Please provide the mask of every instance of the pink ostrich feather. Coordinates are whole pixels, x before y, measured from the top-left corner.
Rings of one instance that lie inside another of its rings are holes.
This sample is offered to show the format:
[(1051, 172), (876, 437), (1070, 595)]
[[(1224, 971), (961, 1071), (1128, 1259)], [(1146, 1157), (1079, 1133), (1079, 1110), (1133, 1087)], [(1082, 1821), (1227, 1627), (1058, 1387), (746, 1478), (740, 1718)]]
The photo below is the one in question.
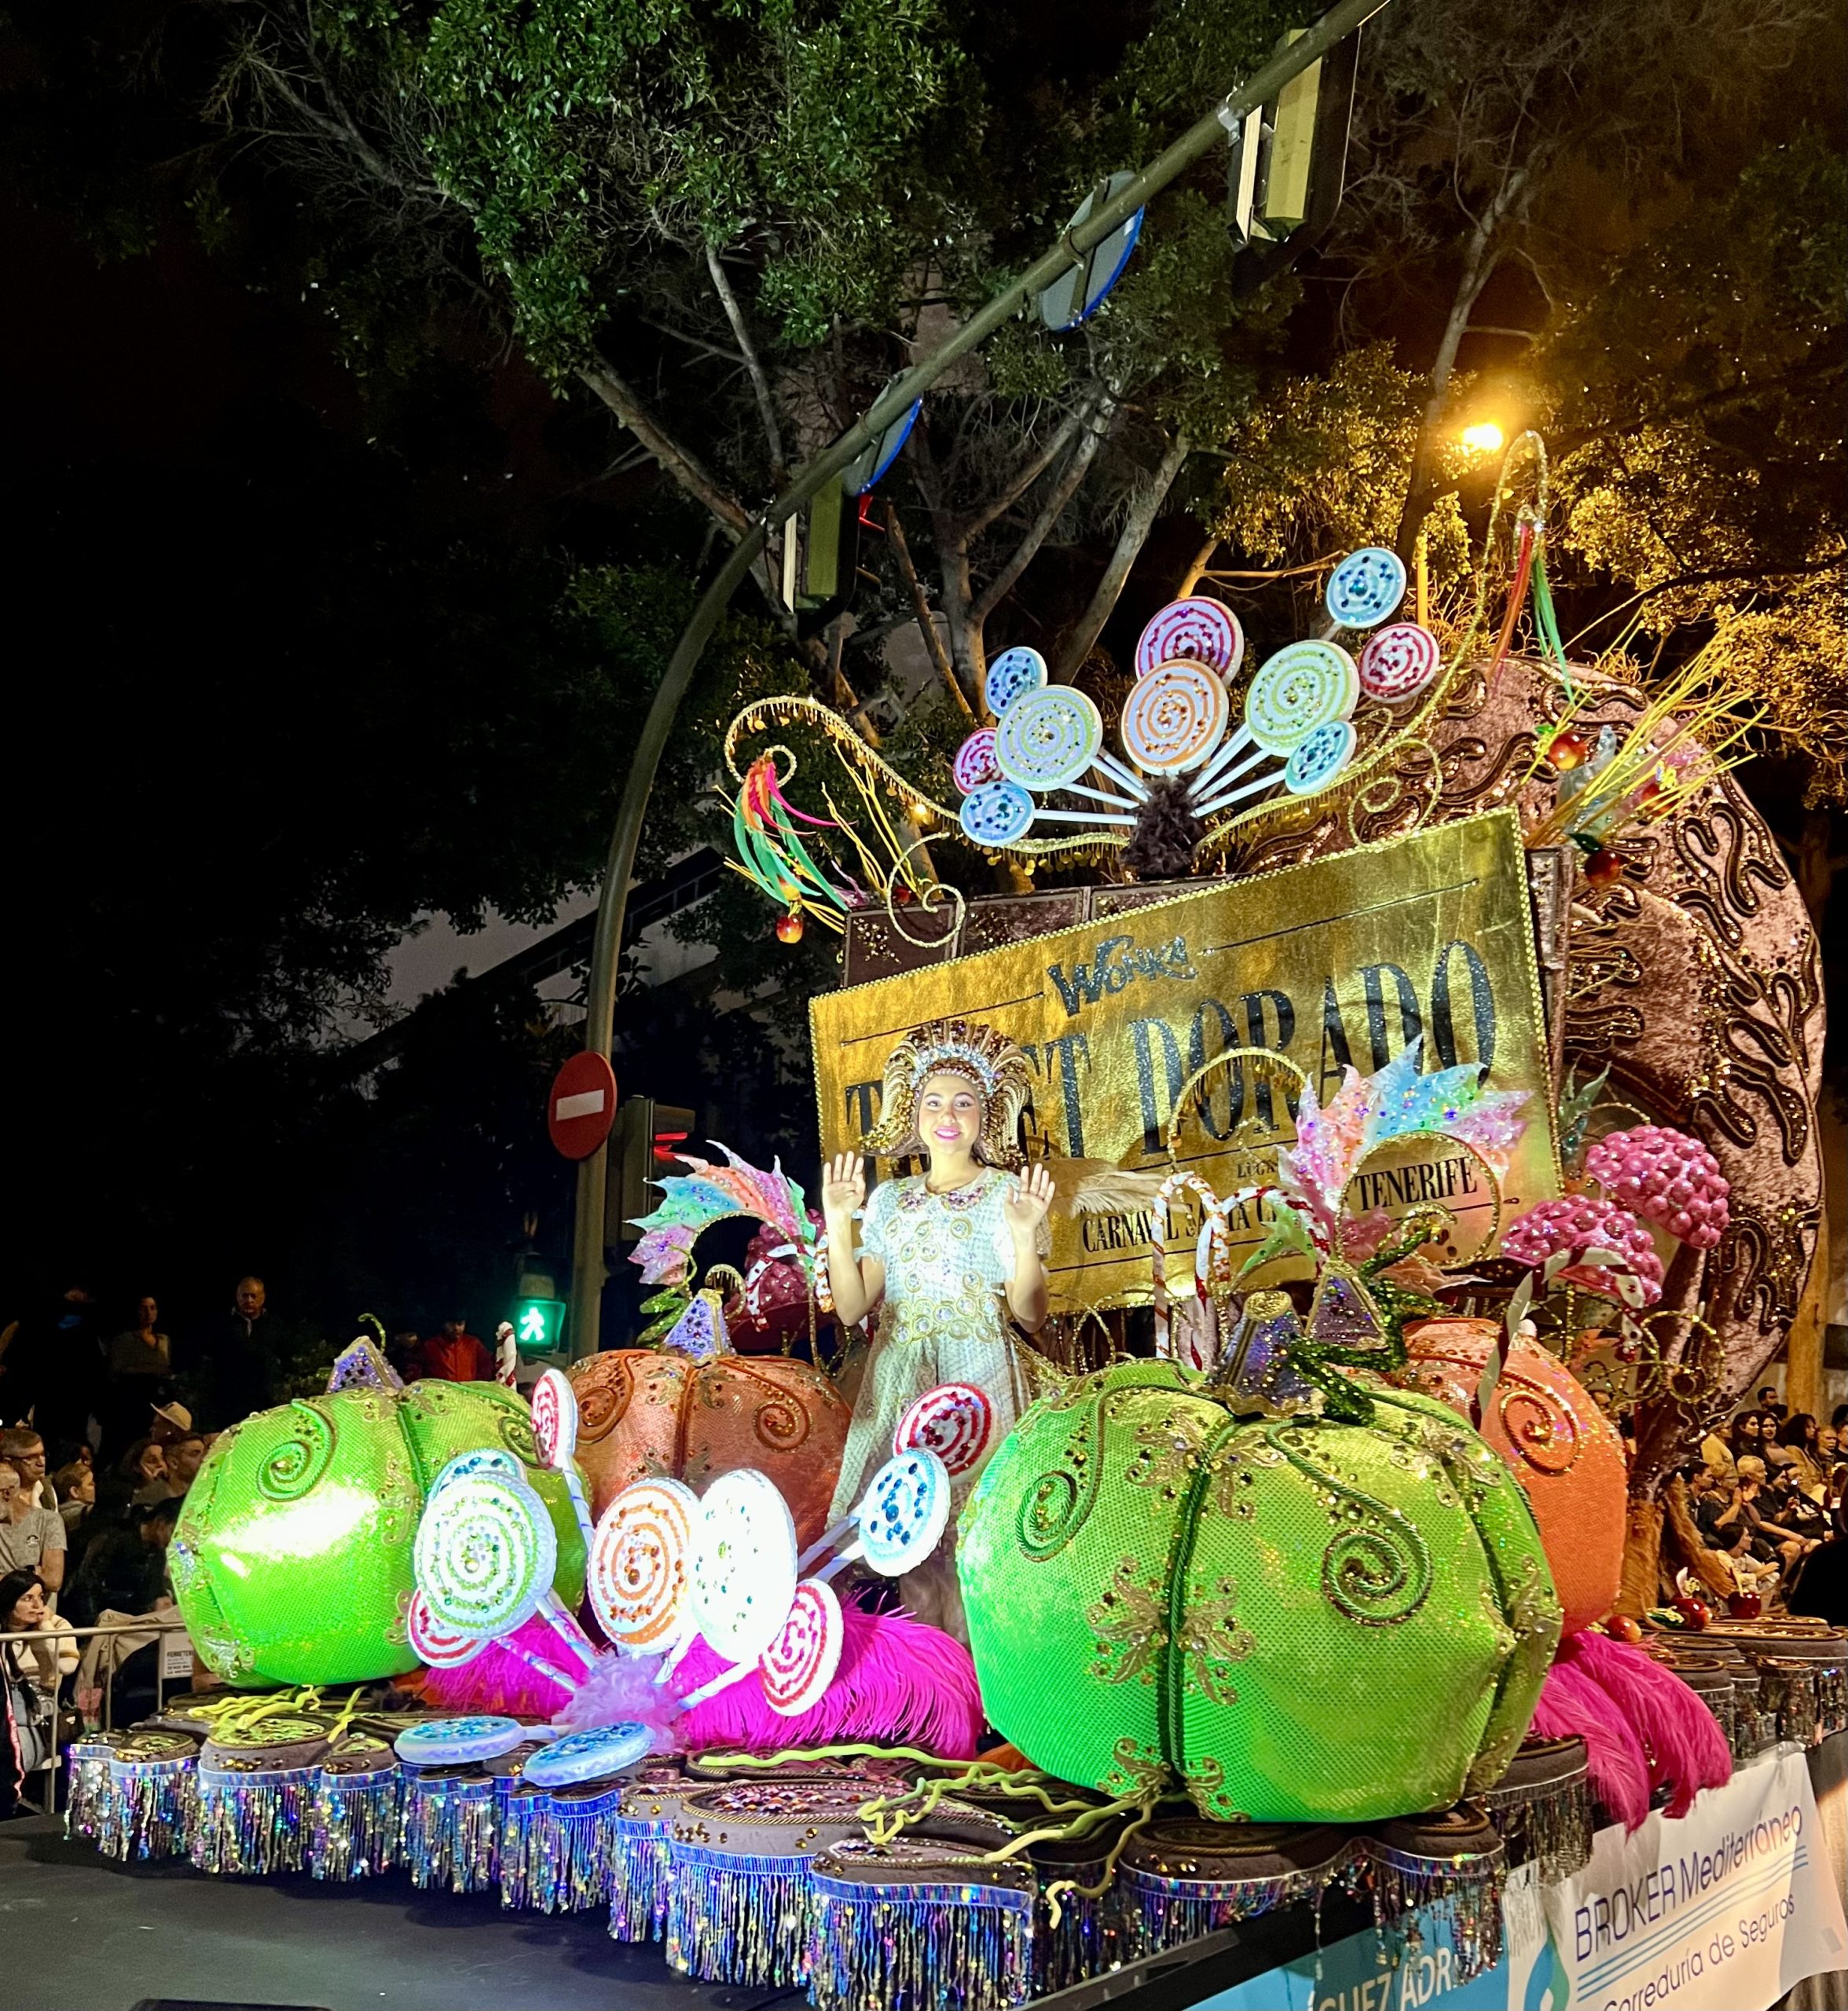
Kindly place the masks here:
[(1593, 1630), (1575, 1633), (1561, 1645), (1560, 1658), (1603, 1690), (1634, 1732), (1648, 1763), (1651, 1789), (1667, 1785), (1672, 1790), (1666, 1811), (1674, 1817), (1685, 1815), (1701, 1788), (1724, 1785), (1732, 1778), (1732, 1759), (1722, 1730), (1707, 1705), (1688, 1685), (1639, 1648)]
[[(426, 1700), (439, 1708), (466, 1714), (487, 1712), (549, 1719), (568, 1701), (570, 1692), (531, 1668), (522, 1658), (492, 1641), (475, 1658), (459, 1665), (427, 1669), (422, 1690)], [(545, 1622), (534, 1617), (522, 1625), (511, 1638), (568, 1675), (575, 1665), (559, 1639)]]
[(1544, 1738), (1580, 1736), (1586, 1742), (1590, 1782), (1598, 1800), (1630, 1831), (1638, 1827), (1648, 1815), (1650, 1793), (1648, 1764), (1635, 1734), (1610, 1696), (1582, 1670), (1567, 1662), (1556, 1662), (1548, 1672), (1531, 1723), (1532, 1734)]
[[(843, 1603), (844, 1646), (836, 1678), (819, 1704), (798, 1716), (783, 1716), (770, 1709), (755, 1671), (686, 1714), (679, 1723), (680, 1736), (690, 1750), (723, 1748), (764, 1752), (838, 1742), (867, 1742), (915, 1747), (946, 1759), (973, 1759), (984, 1720), (973, 1661), (967, 1650), (944, 1632), (903, 1614), (872, 1614)], [(695, 1643), (676, 1672), (674, 1683), (688, 1694), (730, 1666), (702, 1640)]]

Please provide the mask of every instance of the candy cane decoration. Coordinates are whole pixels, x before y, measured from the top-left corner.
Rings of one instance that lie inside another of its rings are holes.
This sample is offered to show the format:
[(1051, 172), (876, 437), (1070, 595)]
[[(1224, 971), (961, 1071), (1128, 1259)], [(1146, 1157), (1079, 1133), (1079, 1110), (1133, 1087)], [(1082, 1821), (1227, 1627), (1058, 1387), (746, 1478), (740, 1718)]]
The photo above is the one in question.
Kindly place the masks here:
[[(1223, 1270), (1226, 1290), (1230, 1289), (1229, 1225), (1226, 1207), (1201, 1175), (1179, 1170), (1167, 1178), (1157, 1192), (1151, 1208), (1153, 1303), (1155, 1317), (1157, 1355), (1162, 1359), (1171, 1357), (1169, 1302), (1165, 1279), (1165, 1244), (1172, 1205), (1184, 1193), (1192, 1193), (1201, 1208), (1202, 1225), (1197, 1247), (1195, 1290), (1204, 1302), (1208, 1299), (1208, 1280)], [(1158, 1216), (1162, 1227), (1155, 1229)]]

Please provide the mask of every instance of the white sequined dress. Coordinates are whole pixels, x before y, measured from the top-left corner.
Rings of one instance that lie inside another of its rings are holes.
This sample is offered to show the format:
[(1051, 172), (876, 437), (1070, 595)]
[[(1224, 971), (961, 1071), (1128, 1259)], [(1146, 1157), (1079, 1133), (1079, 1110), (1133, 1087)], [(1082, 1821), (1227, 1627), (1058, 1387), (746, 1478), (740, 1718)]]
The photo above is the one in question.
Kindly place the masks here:
[[(874, 1189), (863, 1213), (862, 1253), (883, 1263), (886, 1284), (857, 1394), (830, 1514), (836, 1520), (851, 1513), (874, 1472), (891, 1456), (893, 1434), (901, 1415), (918, 1396), (943, 1383), (965, 1383), (982, 1389), (993, 1407), (993, 1429), (981, 1458), (954, 1481), (952, 1521), (935, 1556), (900, 1581), (906, 1606), (918, 1617), (966, 1639), (953, 1562), (955, 1518), (986, 1461), (1034, 1395), (1047, 1369), (1009, 1327), (1005, 1293), (1014, 1273), (1013, 1241), (1002, 1211), (1014, 1176), (990, 1167), (962, 1189), (932, 1194), (923, 1176), (886, 1181)], [(1048, 1232), (1042, 1222), (1037, 1244), (1043, 1259), (1050, 1251)]]

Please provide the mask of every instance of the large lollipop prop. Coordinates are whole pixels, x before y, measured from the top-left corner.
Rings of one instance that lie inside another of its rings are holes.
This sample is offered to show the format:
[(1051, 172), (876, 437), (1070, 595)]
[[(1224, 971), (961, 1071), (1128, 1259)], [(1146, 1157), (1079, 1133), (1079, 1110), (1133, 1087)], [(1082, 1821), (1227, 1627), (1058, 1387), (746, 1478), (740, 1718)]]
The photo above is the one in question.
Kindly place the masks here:
[(575, 1683), (531, 1656), (512, 1636), (529, 1618), (541, 1617), (584, 1671), (595, 1660), (595, 1648), (552, 1588), (557, 1564), (557, 1537), (542, 1500), (527, 1483), (485, 1467), (456, 1473), (451, 1467), (439, 1475), (420, 1519), (413, 1546), (413, 1574), (431, 1619), (446, 1630), (497, 1642), (570, 1689)]
[(588, 1557), (595, 1533), (592, 1520), (574, 1460), (579, 1421), (576, 1395), (568, 1377), (555, 1368), (548, 1368), (535, 1383), (531, 1398), (531, 1417), (535, 1441), (543, 1463), (560, 1473), (569, 1496)]
[(662, 1661), (654, 1680), (666, 1684), (695, 1638), (703, 1637), (713, 1650), (733, 1664), (752, 1663), (774, 1638), (787, 1615), (798, 1581), (795, 1530), (789, 1508), (773, 1482), (755, 1470), (739, 1469), (718, 1476), (701, 1500), (695, 1522), (687, 1575), (688, 1628)]
[[(985, 694), (999, 724), (972, 734), (959, 751), (952, 772), (966, 795), (959, 819), (965, 834), (978, 844), (1011, 844), (1040, 822), (1130, 826), (1138, 803), (1148, 795), (1146, 786), (1104, 752), (1102, 721), (1092, 700), (1069, 686), (1048, 687), (1044, 660), (1037, 651), (1024, 647), (1001, 653), (989, 667)], [(1062, 790), (1105, 806), (1100, 809), (1057, 808), (1037, 804), (1032, 792)], [(1116, 789), (1102, 789), (1078, 779), (1093, 769)]]
[(691, 1710), (756, 1672), (761, 1675), (764, 1698), (779, 1714), (795, 1716), (813, 1707), (825, 1694), (838, 1668), (844, 1642), (844, 1628), (839, 1601), (831, 1586), (819, 1578), (798, 1582), (783, 1626), (754, 1661), (742, 1663), (721, 1673), (680, 1700), (682, 1709)]
[(587, 1589), (591, 1606), (602, 1630), (619, 1649), (647, 1653), (662, 1653), (676, 1643), (688, 1626), (688, 1577), (699, 1503), (692, 1489), (680, 1481), (647, 1479), (630, 1483), (611, 1500), (596, 1527), (587, 1560)]
[(845, 1540), (845, 1544), (814, 1577), (824, 1583), (858, 1559), (882, 1576), (898, 1577), (918, 1567), (934, 1552), (947, 1522), (951, 1504), (951, 1477), (941, 1456), (921, 1445), (895, 1456), (877, 1470), (852, 1515), (827, 1532), (799, 1561), (802, 1570)]
[(1162, 665), (1178, 660), (1201, 664), (1226, 681), (1236, 674), (1243, 657), (1245, 639), (1236, 616), (1219, 602), (1201, 597), (1190, 597), (1171, 603), (1157, 611), (1142, 631), (1135, 654), (1135, 669), (1139, 679)]
[(894, 1456), (924, 1449), (936, 1454), (952, 1479), (972, 1471), (980, 1464), (994, 1441), (994, 1405), (986, 1393), (977, 1386), (952, 1382), (925, 1391), (903, 1412), (893, 1435)]

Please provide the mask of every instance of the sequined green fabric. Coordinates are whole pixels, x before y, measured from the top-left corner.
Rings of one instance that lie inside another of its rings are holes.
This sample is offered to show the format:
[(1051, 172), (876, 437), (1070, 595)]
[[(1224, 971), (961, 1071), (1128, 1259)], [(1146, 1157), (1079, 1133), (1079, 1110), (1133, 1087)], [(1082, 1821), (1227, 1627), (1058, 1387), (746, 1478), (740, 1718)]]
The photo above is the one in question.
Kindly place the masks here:
[(252, 1416), (218, 1437), (188, 1493), (169, 1555), (174, 1592), (200, 1658), (219, 1676), (239, 1683), (335, 1683), (405, 1673), (419, 1665), (406, 1640), (405, 1614), (413, 1584), (411, 1548), (428, 1486), (447, 1461), (461, 1452), (497, 1445), (515, 1454), (545, 1503), (558, 1535), (557, 1591), (574, 1606), (584, 1592), (584, 1548), (561, 1475), (538, 1464), (526, 1403), (499, 1385), (421, 1382), (400, 1390), (354, 1389), (295, 1401)]
[(1525, 1496), (1491, 1449), (1443, 1405), (1365, 1381), (1375, 1412), (1370, 1425), (1238, 1416), (1187, 1372), (1166, 1362), (1121, 1362), (1033, 1405), (989, 1463), (962, 1518), (957, 1561), (983, 1699), (992, 1722), (1039, 1766), (1061, 1777), (1117, 1793), (1167, 1774), (1180, 1779), (1201, 1813), (1220, 1820), (1357, 1822), (1441, 1808), (1499, 1775), (1526, 1729), (1559, 1633), (1560, 1607)]

